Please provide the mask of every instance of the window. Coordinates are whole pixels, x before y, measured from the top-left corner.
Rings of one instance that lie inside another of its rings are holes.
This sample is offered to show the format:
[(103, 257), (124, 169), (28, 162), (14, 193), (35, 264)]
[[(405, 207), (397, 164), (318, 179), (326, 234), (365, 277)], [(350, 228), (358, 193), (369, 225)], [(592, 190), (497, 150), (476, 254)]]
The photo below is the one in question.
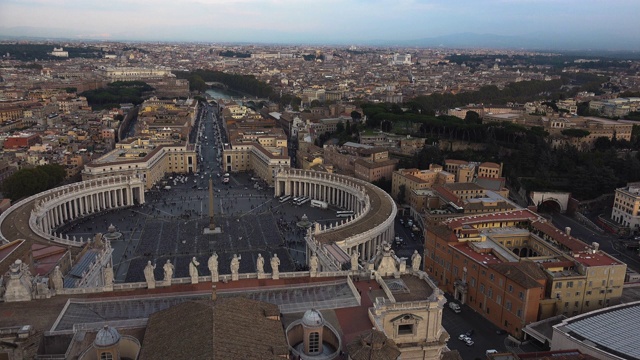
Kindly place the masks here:
[(398, 326), (398, 335), (412, 335), (413, 333), (413, 324), (403, 324)]
[(517, 312), (517, 316), (521, 318), (523, 314), (523, 313), (522, 309), (518, 309)]
[(513, 287), (514, 286), (510, 285), (508, 287), (508, 292), (511, 293), (513, 292)]
[(524, 300), (524, 294), (521, 290), (519, 293), (519, 299)]
[(113, 360), (113, 356), (112, 353), (108, 352), (102, 352), (100, 355), (100, 360)]
[(494, 281), (494, 275), (492, 272), (490, 275), (490, 280), (493, 281)]
[(560, 282), (556, 282), (555, 285), (555, 289), (561, 289), (562, 287), (562, 283)]
[(313, 354), (319, 352), (320, 350), (319, 337), (319, 333), (317, 332), (311, 332), (309, 335), (309, 352)]
[(505, 306), (506, 309), (510, 311), (512, 309), (512, 305), (510, 301), (506, 301)]
[(500, 305), (502, 300), (500, 295), (497, 295), (496, 302), (499, 306)]

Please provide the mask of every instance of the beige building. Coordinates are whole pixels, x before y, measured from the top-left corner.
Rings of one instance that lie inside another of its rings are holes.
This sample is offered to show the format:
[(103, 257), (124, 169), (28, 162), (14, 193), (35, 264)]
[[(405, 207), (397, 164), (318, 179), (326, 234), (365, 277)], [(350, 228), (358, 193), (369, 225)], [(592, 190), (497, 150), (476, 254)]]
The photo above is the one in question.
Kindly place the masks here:
[(225, 172), (242, 172), (251, 171), (271, 185), (273, 185), (276, 172), (280, 169), (290, 167), (290, 159), (288, 155), (287, 143), (287, 139), (282, 129), (272, 128), (267, 128), (260, 130), (241, 130), (235, 129), (229, 130), (229, 143), (225, 144), (223, 148), (223, 168)]
[(630, 183), (625, 187), (616, 189), (614, 202), (611, 217), (612, 220), (617, 223), (632, 230), (637, 230), (640, 226), (640, 183)]
[(400, 169), (393, 172), (392, 181), (392, 190), (391, 194), (394, 199), (397, 199), (400, 192), (401, 187), (405, 187), (405, 199), (415, 190), (419, 190), (428, 189), (435, 185), (455, 182), (455, 175), (449, 172), (442, 170), (442, 166), (431, 164), (429, 170), (409, 169)]
[(153, 186), (168, 173), (189, 173), (197, 171), (197, 154), (193, 145), (181, 143), (159, 142), (141, 138), (132, 138), (117, 144), (115, 149), (86, 165), (82, 172), (82, 179), (87, 180), (103, 178), (113, 176), (141, 176), (145, 184), (145, 188), (149, 189)]

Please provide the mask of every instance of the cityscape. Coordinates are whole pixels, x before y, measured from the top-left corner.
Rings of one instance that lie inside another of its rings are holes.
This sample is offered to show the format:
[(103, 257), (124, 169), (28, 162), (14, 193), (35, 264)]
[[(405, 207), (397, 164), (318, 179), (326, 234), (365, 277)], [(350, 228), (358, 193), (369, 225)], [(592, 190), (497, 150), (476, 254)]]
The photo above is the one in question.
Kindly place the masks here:
[(539, 360), (640, 359), (636, 328), (640, 318), (640, 43), (636, 18), (640, 3), (616, 0), (606, 6), (594, 1), (556, 3), (543, 0), (432, 1), (228, 1), (84, 3), (73, 1), (0, 2), (0, 340), (0, 359), (308, 359)]

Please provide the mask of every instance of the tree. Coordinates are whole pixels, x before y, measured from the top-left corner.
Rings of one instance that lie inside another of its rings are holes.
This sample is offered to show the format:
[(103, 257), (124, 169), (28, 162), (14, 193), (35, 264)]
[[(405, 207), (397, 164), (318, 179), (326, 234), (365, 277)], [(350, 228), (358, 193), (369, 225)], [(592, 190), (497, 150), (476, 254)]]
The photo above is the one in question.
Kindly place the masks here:
[(43, 191), (53, 188), (60, 184), (64, 179), (66, 172), (63, 166), (55, 164), (45, 165), (34, 168), (23, 169), (19, 170), (10, 176), (6, 178), (2, 184), (2, 192), (13, 201), (36, 194)]
[(335, 133), (338, 134), (340, 134), (344, 132), (345, 131), (345, 127), (343, 122), (341, 121), (336, 124), (336, 129)]
[(482, 122), (480, 116), (477, 112), (473, 111), (467, 111), (466, 116), (465, 114), (464, 122), (468, 124), (479, 124)]
[(586, 137), (590, 135), (590, 132), (586, 130), (580, 129), (564, 129), (560, 132), (564, 135), (569, 137), (578, 138), (582, 138)]
[(351, 112), (351, 118), (356, 122), (357, 122), (362, 119), (362, 114), (359, 112), (354, 110), (354, 111)]

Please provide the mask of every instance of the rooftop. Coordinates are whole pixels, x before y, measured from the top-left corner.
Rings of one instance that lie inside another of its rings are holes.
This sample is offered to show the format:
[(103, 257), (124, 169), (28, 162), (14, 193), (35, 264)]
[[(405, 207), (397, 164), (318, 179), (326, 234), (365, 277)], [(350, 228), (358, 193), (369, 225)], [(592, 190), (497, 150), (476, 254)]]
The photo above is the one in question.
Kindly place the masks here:
[(640, 332), (634, 330), (640, 322), (640, 302), (629, 303), (598, 310), (592, 312), (567, 319), (561, 323), (553, 327), (557, 330), (567, 334), (584, 343), (592, 342), (592, 346), (619, 357), (623, 359), (636, 359), (640, 358), (640, 348), (637, 343), (640, 343)]

